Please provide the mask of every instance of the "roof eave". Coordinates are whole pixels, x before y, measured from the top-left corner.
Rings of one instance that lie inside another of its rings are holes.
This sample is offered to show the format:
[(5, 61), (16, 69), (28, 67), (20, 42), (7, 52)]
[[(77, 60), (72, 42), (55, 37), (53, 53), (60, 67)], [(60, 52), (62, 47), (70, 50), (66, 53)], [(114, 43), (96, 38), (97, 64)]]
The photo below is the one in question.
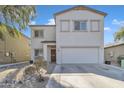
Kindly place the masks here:
[(80, 5), (78, 6), (76, 6), (65, 10), (54, 14), (54, 18), (56, 18), (56, 16), (64, 13), (73, 9), (77, 7), (84, 7), (95, 12), (104, 16), (104, 17), (107, 16), (107, 13), (96, 10), (86, 6)]
[(54, 26), (53, 27), (57, 25), (29, 25), (29, 27), (47, 27), (52, 26), (50, 27)]

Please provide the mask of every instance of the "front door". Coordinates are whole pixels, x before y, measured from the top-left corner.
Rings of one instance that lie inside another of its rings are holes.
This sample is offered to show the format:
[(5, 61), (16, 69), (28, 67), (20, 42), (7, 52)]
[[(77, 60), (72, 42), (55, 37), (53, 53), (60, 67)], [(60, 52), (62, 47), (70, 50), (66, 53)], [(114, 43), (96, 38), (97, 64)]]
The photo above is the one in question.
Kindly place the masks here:
[(56, 63), (56, 49), (51, 49), (51, 63)]

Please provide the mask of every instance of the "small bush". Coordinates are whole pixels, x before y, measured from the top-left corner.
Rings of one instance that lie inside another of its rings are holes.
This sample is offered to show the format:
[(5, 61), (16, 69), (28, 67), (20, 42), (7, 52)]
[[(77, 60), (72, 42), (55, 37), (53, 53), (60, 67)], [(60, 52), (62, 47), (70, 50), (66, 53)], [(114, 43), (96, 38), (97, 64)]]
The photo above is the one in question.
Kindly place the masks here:
[(37, 70), (38, 70), (42, 69), (40, 68), (47, 69), (47, 61), (46, 63), (43, 57), (37, 57), (35, 60), (34, 65), (35, 65)]
[(121, 66), (121, 60), (124, 60), (124, 56), (119, 56), (117, 59), (118, 62)]
[(35, 73), (36, 69), (36, 67), (32, 65), (31, 65), (27, 67), (26, 66), (24, 73), (26, 75), (30, 75)]
[(40, 82), (44, 80), (42, 76), (44, 76), (42, 75), (46, 73), (47, 65), (47, 61), (46, 63), (43, 57), (37, 57), (35, 60), (34, 65), (36, 68), (36, 72), (37, 70), (38, 76), (39, 76), (38, 81), (40, 81)]

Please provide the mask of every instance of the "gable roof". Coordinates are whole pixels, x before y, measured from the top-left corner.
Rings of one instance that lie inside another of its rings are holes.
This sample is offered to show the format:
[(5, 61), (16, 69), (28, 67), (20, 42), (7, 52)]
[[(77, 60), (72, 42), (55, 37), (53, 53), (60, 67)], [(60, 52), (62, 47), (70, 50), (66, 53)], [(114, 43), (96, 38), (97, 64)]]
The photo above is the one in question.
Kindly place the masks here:
[(68, 9), (54, 14), (56, 16), (64, 13), (72, 10), (88, 10), (95, 13), (105, 16), (108, 14), (103, 12), (102, 12), (91, 8), (83, 5), (78, 5), (80, 6), (76, 6)]

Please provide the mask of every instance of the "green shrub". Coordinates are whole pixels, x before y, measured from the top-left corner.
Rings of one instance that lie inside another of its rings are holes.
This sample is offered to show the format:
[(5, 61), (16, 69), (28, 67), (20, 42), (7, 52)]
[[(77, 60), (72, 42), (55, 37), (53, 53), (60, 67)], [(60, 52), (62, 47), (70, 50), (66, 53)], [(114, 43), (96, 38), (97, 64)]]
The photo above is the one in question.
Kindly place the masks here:
[(117, 57), (117, 60), (120, 65), (121, 65), (121, 60), (124, 60), (124, 56), (121, 56)]

